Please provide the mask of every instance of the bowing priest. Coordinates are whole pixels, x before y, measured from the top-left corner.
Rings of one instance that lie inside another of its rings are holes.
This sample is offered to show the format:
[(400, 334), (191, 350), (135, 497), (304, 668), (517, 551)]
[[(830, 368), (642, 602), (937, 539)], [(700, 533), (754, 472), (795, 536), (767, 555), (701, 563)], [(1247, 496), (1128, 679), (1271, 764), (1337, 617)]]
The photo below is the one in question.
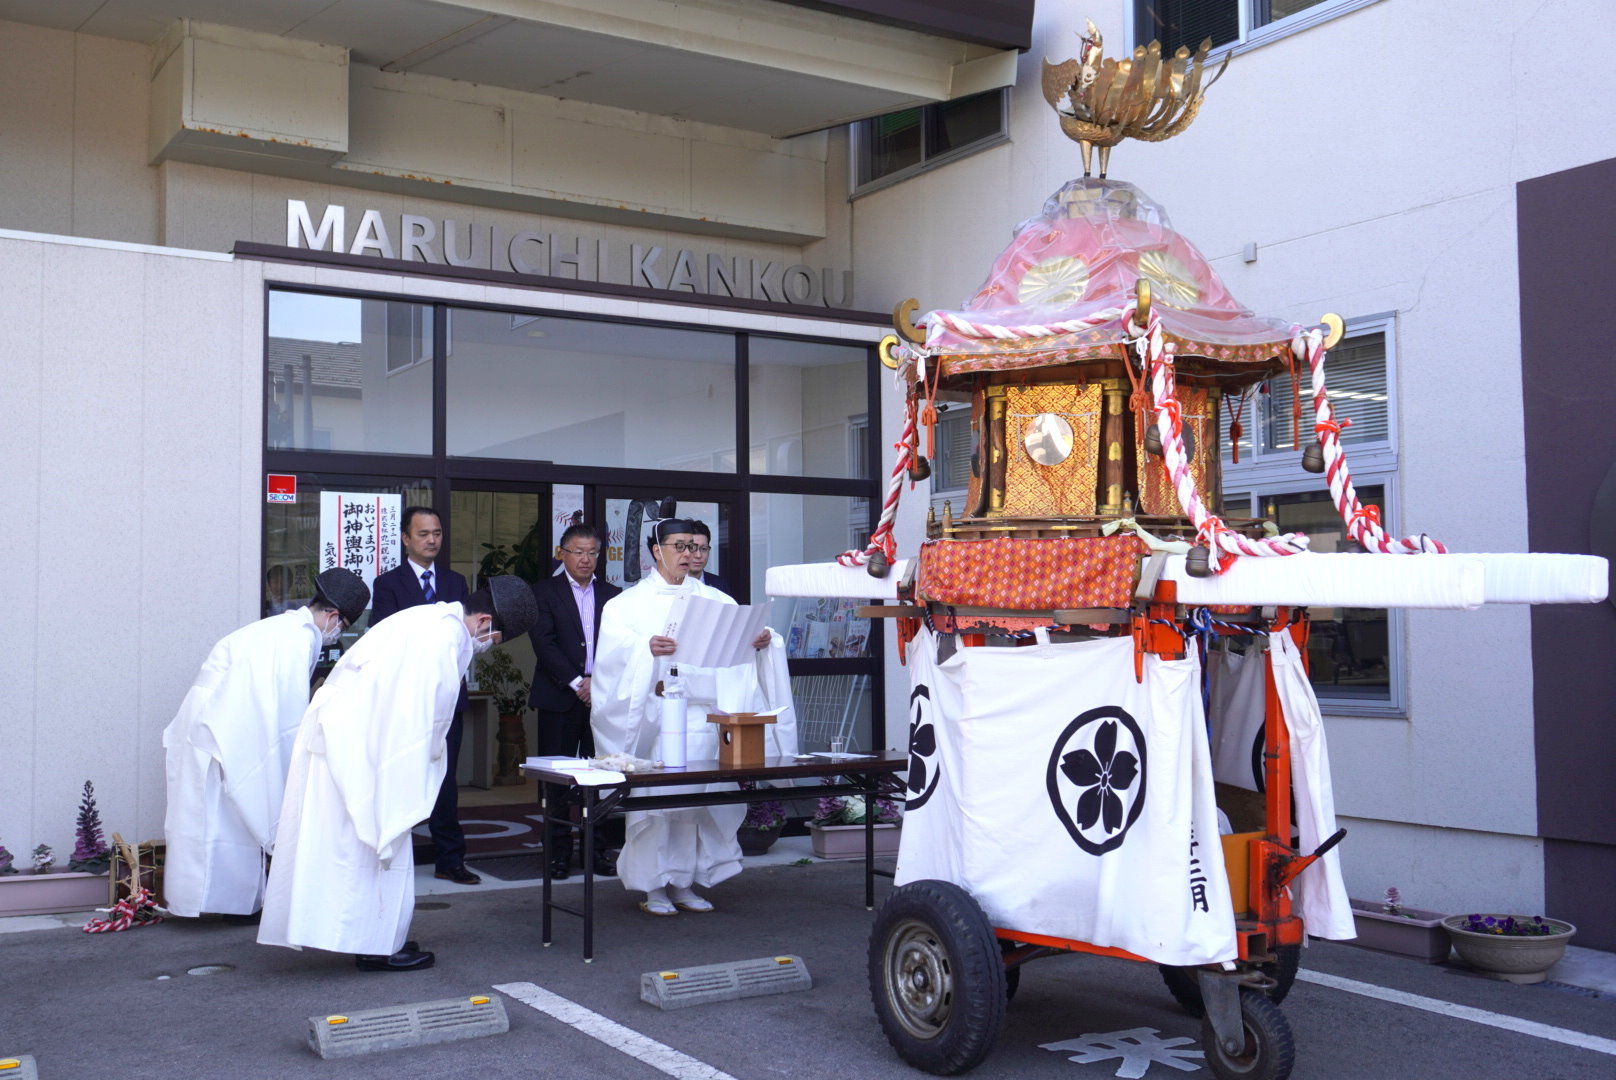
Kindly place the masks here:
[(411, 829), (430, 814), (447, 771), (446, 734), (454, 715), (461, 681), (473, 656), (529, 630), (536, 611), (531, 587), (515, 576), (497, 576), (464, 601), (424, 604), (404, 609), (368, 631), (340, 660), (304, 714), (293, 752), (277, 852), (270, 874), (258, 939), (261, 943), (353, 953), (360, 970), (397, 971), (430, 968), (435, 955), (405, 941), (415, 900)]
[(206, 912), (245, 917), (258, 912), (264, 893), (266, 855), (272, 853), (293, 742), (309, 700), (311, 676), (322, 649), (336, 642), (342, 630), (358, 619), (370, 602), (370, 591), (358, 575), (337, 567), (318, 574), (311, 603), (261, 619), (226, 636), (213, 647), (164, 736), (167, 779), (165, 897), (169, 913), (192, 918)]
[[(705, 544), (687, 520), (658, 520), (647, 540), (655, 570), (608, 602), (602, 612), (591, 690), (591, 725), (598, 754), (623, 753), (652, 759), (660, 726), (660, 702), (654, 690), (675, 665), (688, 697), (688, 758), (692, 761), (717, 758), (717, 727), (706, 722), (706, 713), (715, 706), (728, 712), (761, 711), (792, 704), (783, 641), (778, 634), (766, 628), (752, 644), (757, 653), (751, 662), (727, 668), (696, 668), (677, 663), (678, 640), (665, 634), (673, 601), (682, 596), (702, 597), (733, 605), (732, 597), (695, 581), (690, 575), (697, 548)], [(710, 887), (740, 872), (741, 851), (735, 834), (746, 813), (742, 804), (628, 813), (624, 846), (617, 861), (618, 876), (628, 890), (647, 893), (640, 909), (657, 916), (714, 911), (712, 903), (695, 892), (693, 886)], [(796, 752), (794, 712), (788, 707), (768, 729), (771, 756), (789, 756)], [(733, 790), (735, 785), (725, 784), (687, 790)], [(675, 793), (680, 789), (659, 789), (659, 793)]]

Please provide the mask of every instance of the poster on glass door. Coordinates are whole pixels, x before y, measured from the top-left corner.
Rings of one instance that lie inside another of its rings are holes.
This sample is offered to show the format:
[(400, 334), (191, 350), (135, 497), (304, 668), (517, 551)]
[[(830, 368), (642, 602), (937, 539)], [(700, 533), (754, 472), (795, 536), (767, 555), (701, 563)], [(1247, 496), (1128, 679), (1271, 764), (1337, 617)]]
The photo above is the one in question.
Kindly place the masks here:
[(320, 571), (337, 567), (348, 569), (363, 579), (367, 587), (372, 587), (376, 576), (397, 566), (401, 560), (400, 533), (402, 495), (322, 491), (321, 496), (320, 534)]

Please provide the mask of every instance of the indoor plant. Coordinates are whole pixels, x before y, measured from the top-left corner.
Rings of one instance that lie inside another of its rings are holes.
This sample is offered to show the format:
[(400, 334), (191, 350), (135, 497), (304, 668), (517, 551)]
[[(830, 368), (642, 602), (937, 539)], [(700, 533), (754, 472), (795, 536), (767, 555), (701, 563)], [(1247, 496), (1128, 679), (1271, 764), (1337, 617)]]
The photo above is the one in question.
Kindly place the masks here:
[(1539, 916), (1528, 917), (1497, 914), (1450, 915), (1442, 923), (1461, 959), (1481, 974), (1493, 978), (1516, 983), (1543, 982), (1550, 968), (1560, 960), (1576, 929), (1572, 924)]
[[(780, 836), (786, 817), (783, 803), (775, 799), (750, 803), (737, 835), (743, 855), (760, 855), (766, 852)], [(740, 781), (740, 787), (744, 790), (756, 789), (755, 781)]]
[(1450, 953), (1450, 940), (1442, 925), (1443, 913), (1404, 906), (1397, 888), (1387, 888), (1384, 899), (1379, 903), (1355, 899), (1351, 900), (1357, 935), (1352, 944), (1372, 949), (1411, 957), (1432, 964), (1444, 962)]
[(476, 660), (476, 673), (479, 689), (490, 694), (499, 717), (496, 739), (498, 750), (495, 784), (518, 784), (526, 782), (519, 768), (527, 757), (526, 733), (523, 717), (528, 704), (530, 685), (505, 648), (496, 648)]
[[(827, 796), (818, 800), (814, 818), (808, 822), (814, 856), (826, 859), (858, 858), (864, 855), (866, 798), (861, 795)], [(901, 808), (893, 799), (877, 797), (872, 800), (875, 818), (873, 848), (876, 855), (896, 855), (901, 831)]]

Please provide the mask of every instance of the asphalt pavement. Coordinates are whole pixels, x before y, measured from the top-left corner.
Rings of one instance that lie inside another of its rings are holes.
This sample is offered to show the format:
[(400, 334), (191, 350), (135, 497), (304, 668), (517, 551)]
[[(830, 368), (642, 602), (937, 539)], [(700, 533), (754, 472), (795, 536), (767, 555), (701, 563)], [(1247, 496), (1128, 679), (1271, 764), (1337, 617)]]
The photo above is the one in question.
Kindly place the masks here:
[[(710, 891), (716, 913), (647, 917), (614, 880), (599, 884), (595, 962), (582, 963), (579, 920), (558, 914), (554, 946), (541, 947), (536, 882), (454, 886), (423, 873), (411, 936), (438, 954), (435, 968), (414, 973), (360, 973), (347, 956), (258, 946), (254, 928), (211, 919), (179, 920), (109, 935), (79, 932), (86, 915), (0, 919), (0, 1057), (31, 1053), (44, 1080), (71, 1078), (487, 1078), (759, 1080), (922, 1076), (894, 1055), (876, 1021), (865, 967), (872, 913), (864, 907), (861, 865), (807, 860), (806, 841), (786, 838), (742, 875)], [(1295, 1077), (1360, 1080), (1520, 1077), (1574, 1080), (1616, 1077), (1616, 955), (1575, 949), (1546, 986), (1518, 986), (1481, 978), (1454, 964), (1432, 966), (1336, 943), (1315, 942), (1304, 953), (1302, 974), (1282, 1007), (1297, 1044)], [(1202, 1026), (1173, 1003), (1153, 966), (1064, 954), (1026, 964), (998, 1044), (972, 1077), (1085, 1080), (1211, 1076), (1199, 1057)], [(510, 1015), (510, 1032), (466, 1041), (323, 1061), (305, 1043), (309, 1017), (492, 992), (500, 994)], [(786, 954), (802, 956), (814, 983), (805, 991), (662, 1011), (639, 1000), (640, 974)], [(582, 890), (577, 878), (556, 887), (575, 899)], [(878, 878), (878, 904), (892, 885)]]

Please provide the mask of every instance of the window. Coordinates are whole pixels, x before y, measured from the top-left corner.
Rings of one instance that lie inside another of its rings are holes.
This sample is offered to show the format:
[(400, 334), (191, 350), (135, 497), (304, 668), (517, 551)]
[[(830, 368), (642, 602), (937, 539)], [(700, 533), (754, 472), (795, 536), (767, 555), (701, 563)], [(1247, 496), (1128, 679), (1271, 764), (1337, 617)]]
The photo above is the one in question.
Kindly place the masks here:
[[(1223, 458), (1224, 511), (1231, 517), (1260, 516), (1274, 521), (1282, 532), (1302, 531), (1311, 537), (1311, 550), (1328, 553), (1351, 547), (1323, 477), (1300, 470), (1301, 449), (1292, 449), (1294, 401), (1290, 376), (1280, 376), (1247, 391), (1243, 399), (1225, 398), (1222, 420), (1225, 431), (1238, 412), (1243, 430), (1238, 465), (1226, 443)], [(1397, 459), (1395, 403), (1392, 398), (1394, 326), (1389, 315), (1350, 321), (1346, 338), (1326, 360), (1327, 391), (1339, 419), (1353, 422), (1341, 434), (1360, 501), (1379, 508), (1388, 531), (1395, 532)], [(1314, 608), (1308, 651), (1311, 681), (1326, 713), (1402, 716), (1404, 704), (1401, 653), (1402, 620), (1383, 609)], [(1308, 374), (1302, 373), (1302, 427), (1304, 448), (1312, 422)]]
[[(941, 513), (941, 497), (946, 496), (953, 500), (955, 515), (960, 515), (971, 477), (973, 447), (972, 443), (971, 408), (966, 404), (956, 404), (945, 407), (939, 406), (939, 416), (936, 428), (936, 456), (930, 463), (932, 468), (932, 491), (935, 508)], [(922, 453), (924, 450), (924, 434), (922, 434)]]
[(403, 301), (353, 298), (272, 289), (268, 301), (269, 329), (265, 377), (268, 448), (374, 453), (430, 453), (432, 445), (433, 332), (431, 307)]
[(907, 109), (861, 121), (853, 126), (856, 192), (882, 186), (999, 143), (1007, 136), (1007, 91), (1003, 88), (960, 99)]
[(750, 468), (754, 474), (851, 478), (867, 477), (868, 429), (863, 420), (868, 404), (868, 347), (750, 336), (748, 352)]
[(1170, 54), (1182, 46), (1194, 51), (1204, 39), (1210, 38), (1215, 46), (1256, 46), (1375, 2), (1371, 0), (1135, 0), (1134, 43), (1141, 45), (1159, 39), (1164, 54)]

